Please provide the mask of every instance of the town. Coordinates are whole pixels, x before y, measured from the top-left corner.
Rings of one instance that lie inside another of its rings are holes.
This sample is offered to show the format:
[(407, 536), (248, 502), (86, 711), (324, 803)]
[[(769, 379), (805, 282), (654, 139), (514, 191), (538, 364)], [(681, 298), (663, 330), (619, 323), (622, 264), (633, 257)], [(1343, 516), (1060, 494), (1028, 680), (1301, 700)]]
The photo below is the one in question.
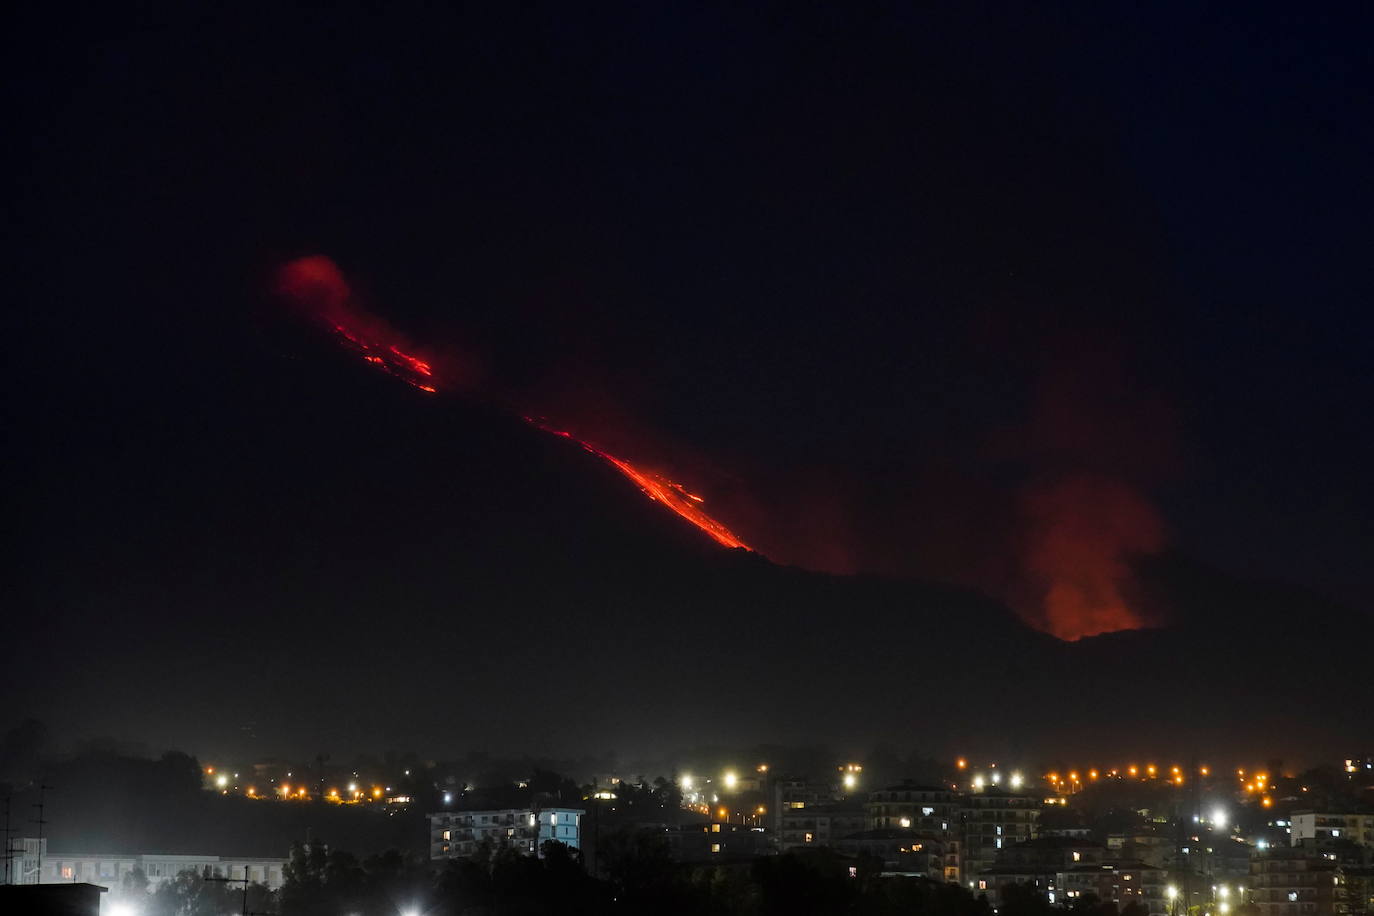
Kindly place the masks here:
[[(1144, 761), (1047, 769), (962, 758), (939, 764), (940, 776), (883, 780), (861, 760), (836, 761), (826, 772), (800, 773), (764, 760), (653, 777), (628, 773), (596, 773), (579, 782), (542, 769), (498, 783), (457, 777), (454, 765), (420, 761), (413, 756), (365, 769), (332, 768), (325, 762), (201, 767), (201, 794), (268, 813), (337, 809), (336, 816), (407, 822), (409, 847), (392, 852), (393, 880), (403, 872), (413, 906), (397, 912), (464, 912), (462, 904), (442, 904), (445, 875), (493, 875), (501, 868), (571, 868), (588, 900), (665, 897), (702, 882), (759, 881), (759, 874), (790, 861), (848, 892), (898, 900), (946, 886), (970, 906), (1001, 914), (1065, 911), (1161, 916), (1367, 916), (1374, 913), (1374, 755), (1357, 755), (1298, 771), (1275, 759), (1252, 767)], [(309, 885), (327, 900), (330, 869), (348, 850), (331, 849), (329, 836), (304, 836), (278, 857), (254, 857), (205, 839), (204, 849), (88, 849), (10, 830), (5, 867), (6, 893), (33, 893), (55, 885), (67, 894), (86, 894), (93, 912), (131, 914), (240, 912), (278, 913), (308, 912)], [(644, 872), (657, 874), (662, 887), (644, 888)], [(732, 885), (731, 901), (751, 898)]]

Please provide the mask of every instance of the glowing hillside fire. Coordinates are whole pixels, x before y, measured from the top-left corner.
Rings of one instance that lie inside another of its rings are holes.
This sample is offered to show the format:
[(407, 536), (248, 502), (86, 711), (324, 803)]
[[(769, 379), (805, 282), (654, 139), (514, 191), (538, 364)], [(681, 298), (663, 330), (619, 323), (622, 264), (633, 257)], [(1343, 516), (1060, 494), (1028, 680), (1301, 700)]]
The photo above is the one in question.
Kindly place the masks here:
[[(442, 386), (432, 363), (415, 355), (399, 334), (382, 321), (363, 311), (355, 302), (351, 289), (332, 260), (320, 255), (293, 260), (278, 271), (277, 292), (332, 331), (345, 347), (359, 354), (365, 362), (427, 393), (437, 393)], [(638, 467), (545, 422), (527, 416), (523, 419), (541, 430), (575, 441), (584, 449), (609, 463), (654, 501), (660, 503), (725, 547), (752, 549), (702, 509), (703, 499), (679, 484), (655, 472)]]

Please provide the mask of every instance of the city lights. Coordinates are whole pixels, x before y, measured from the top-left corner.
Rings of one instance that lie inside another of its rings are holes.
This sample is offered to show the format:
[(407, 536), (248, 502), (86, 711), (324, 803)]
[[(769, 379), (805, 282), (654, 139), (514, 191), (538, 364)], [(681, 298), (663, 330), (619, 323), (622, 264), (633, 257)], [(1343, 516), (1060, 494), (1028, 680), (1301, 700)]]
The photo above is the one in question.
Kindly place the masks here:
[(225, 789), (229, 783), (228, 775), (222, 773), (217, 776), (215, 781), (217, 786), (221, 789)]
[(1010, 785), (1012, 789), (1019, 789), (1022, 787), (1024, 780), (1022, 774), (1019, 772), (1012, 772), (1010, 779)]
[(857, 783), (857, 774), (850, 772), (846, 772), (843, 777), (843, 784), (846, 789), (852, 789), (856, 787)]
[(738, 784), (738, 778), (736, 773), (732, 771), (727, 771), (723, 774), (722, 781), (725, 789), (729, 791), (734, 791)]
[(1225, 828), (1228, 820), (1226, 810), (1217, 807), (1212, 813), (1212, 823), (1217, 829)]
[(679, 783), (683, 791), (690, 791), (693, 787), (693, 777), (685, 774), (680, 777)]

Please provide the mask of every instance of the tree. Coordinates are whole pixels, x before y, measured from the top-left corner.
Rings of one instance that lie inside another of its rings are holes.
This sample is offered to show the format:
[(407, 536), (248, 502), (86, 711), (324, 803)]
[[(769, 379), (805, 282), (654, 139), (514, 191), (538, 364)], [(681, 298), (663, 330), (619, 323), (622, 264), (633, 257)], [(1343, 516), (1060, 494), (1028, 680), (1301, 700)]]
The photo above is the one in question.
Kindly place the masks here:
[(189, 870), (181, 872), (174, 878), (159, 885), (149, 897), (145, 912), (152, 916), (223, 916), (241, 911), (241, 892), (233, 890), (229, 885), (205, 880), (208, 876), (208, 868), (204, 874)]
[(998, 911), (1001, 916), (1053, 916), (1055, 910), (1042, 891), (1030, 885), (1013, 883), (1001, 888), (1002, 904)]

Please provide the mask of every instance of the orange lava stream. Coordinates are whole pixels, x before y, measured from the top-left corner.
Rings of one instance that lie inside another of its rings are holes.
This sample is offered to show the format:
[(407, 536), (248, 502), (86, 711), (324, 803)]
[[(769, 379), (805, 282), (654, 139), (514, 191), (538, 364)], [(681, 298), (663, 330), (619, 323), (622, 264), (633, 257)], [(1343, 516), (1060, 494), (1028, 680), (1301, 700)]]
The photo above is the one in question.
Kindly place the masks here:
[(582, 448), (608, 462), (633, 482), (651, 499), (663, 505), (691, 523), (725, 547), (753, 550), (726, 527), (698, 507), (704, 500), (681, 485), (654, 472), (640, 469), (629, 462), (596, 447), (566, 431), (552, 428), (526, 415), (525, 420), (539, 429), (577, 442)]
[(368, 343), (341, 325), (336, 324), (332, 327), (347, 346), (360, 352), (365, 361), (402, 380), (420, 390), (429, 393), (436, 393), (437, 389), (423, 380), (433, 378), (432, 367), (427, 362), (402, 351), (395, 346), (388, 346), (384, 351)]
[[(430, 363), (403, 350), (396, 344), (405, 342), (384, 323), (369, 317), (358, 308), (346, 280), (333, 262), (325, 256), (308, 256), (288, 263), (278, 272), (277, 292), (333, 330), (342, 344), (360, 355), (364, 361), (421, 391), (432, 394), (448, 384), (436, 375)], [(641, 469), (582, 440), (565, 431), (554, 429), (533, 418), (524, 417), (529, 423), (547, 432), (571, 439), (588, 451), (609, 463), (638, 486), (647, 496), (671, 510), (725, 547), (752, 550), (727, 528), (702, 510), (702, 498), (656, 472)]]
[[(695, 526), (724, 547), (753, 550), (725, 526), (706, 513), (700, 506), (704, 500), (681, 485), (655, 472), (641, 469), (624, 459), (617, 457), (578, 438), (566, 431), (554, 429), (530, 417), (525, 417), (526, 421), (544, 431), (575, 441), (587, 451), (606, 461), (637, 485), (649, 498), (661, 504)], [(360, 352), (365, 361), (425, 393), (437, 393), (437, 387), (427, 383), (433, 379), (433, 371), (429, 364), (392, 346), (383, 349), (373, 346), (339, 324), (333, 328), (347, 346)]]

